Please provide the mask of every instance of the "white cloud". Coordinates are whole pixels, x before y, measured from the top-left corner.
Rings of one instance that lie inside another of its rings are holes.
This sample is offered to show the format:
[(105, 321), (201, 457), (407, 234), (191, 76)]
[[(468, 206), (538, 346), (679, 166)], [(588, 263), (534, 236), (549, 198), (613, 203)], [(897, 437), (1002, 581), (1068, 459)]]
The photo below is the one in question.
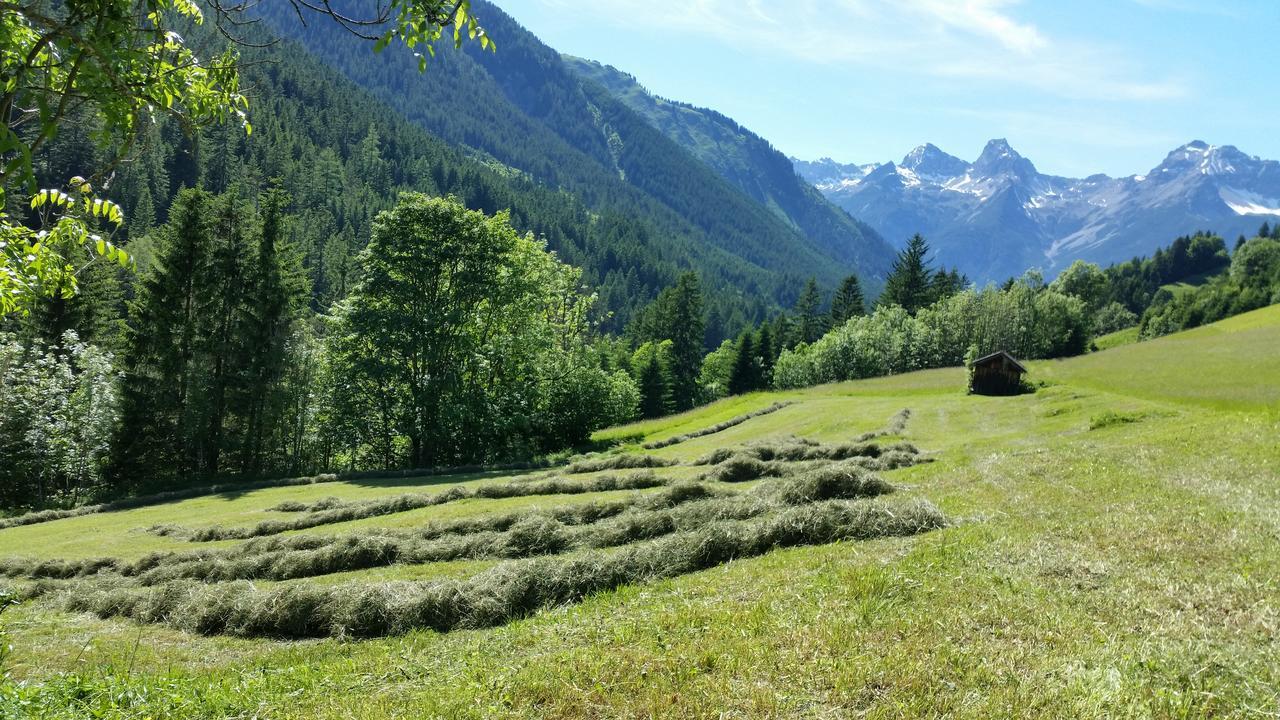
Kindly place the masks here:
[(1049, 36), (1017, 14), (1021, 0), (745, 0), (688, 0), (676, 3), (655, 3), (650, 0), (596, 0), (585, 8), (571, 0), (542, 0), (569, 13), (589, 14), (623, 28), (644, 25), (690, 34), (759, 52), (785, 54), (810, 63), (860, 65), (950, 80), (977, 81), (1014, 86), (1068, 99), (1149, 101), (1175, 99), (1187, 95), (1186, 84), (1174, 77), (1151, 77), (1119, 50)]

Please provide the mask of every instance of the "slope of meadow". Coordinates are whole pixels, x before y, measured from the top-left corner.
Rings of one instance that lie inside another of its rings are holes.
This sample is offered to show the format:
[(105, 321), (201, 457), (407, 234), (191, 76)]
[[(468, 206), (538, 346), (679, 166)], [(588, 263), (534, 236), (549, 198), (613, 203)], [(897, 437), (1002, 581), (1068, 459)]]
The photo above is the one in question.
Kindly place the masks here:
[[(606, 431), (630, 452), (682, 462), (652, 469), (660, 478), (690, 479), (708, 469), (688, 463), (715, 450), (802, 436), (831, 446), (880, 429), (904, 407), (913, 410), (905, 429), (873, 442), (910, 441), (933, 461), (877, 473), (897, 488), (885, 498), (850, 501), (892, 509), (932, 500), (952, 524), (929, 532), (782, 549), (711, 565), (708, 569), (608, 590), (485, 629), (416, 630), (365, 640), (338, 637), (298, 640), (188, 633), (170, 626), (67, 611), (61, 597), (95, 578), (53, 582), (60, 588), (6, 610), (11, 684), (0, 697), (5, 717), (160, 717), (379, 718), (402, 717), (840, 717), (995, 716), (1240, 717), (1273, 715), (1280, 706), (1280, 667), (1274, 660), (1280, 617), (1280, 443), (1280, 308), (1269, 308), (1197, 330), (1068, 360), (1033, 364), (1033, 376), (1047, 385), (1033, 395), (1010, 398), (966, 397), (963, 370), (952, 369), (732, 399), (684, 415)], [(0, 530), (0, 558), (138, 558), (150, 552), (235, 548), (245, 541), (202, 543), (146, 530), (154, 525), (243, 527), (299, 513), (267, 510), (285, 501), (358, 503), (397, 495), (526, 482), (517, 475), (325, 483), (222, 495)], [(593, 493), (498, 498), (462, 497), (454, 502), (285, 533), (277, 537), (418, 529), (424, 524), (591, 503), (606, 497)], [(452, 581), (490, 570), (501, 560), (481, 558), (422, 564), (398, 564), (290, 580), (252, 580), (256, 591), (291, 585), (333, 588), (393, 580)], [(713, 433), (651, 451), (638, 446), (714, 425), (780, 401), (793, 404)], [(787, 480), (767, 478), (749, 483), (708, 483), (718, 492), (749, 494)], [(607, 492), (609, 500), (637, 503), (670, 487)], [(565, 476), (575, 480), (641, 471), (619, 470)]]

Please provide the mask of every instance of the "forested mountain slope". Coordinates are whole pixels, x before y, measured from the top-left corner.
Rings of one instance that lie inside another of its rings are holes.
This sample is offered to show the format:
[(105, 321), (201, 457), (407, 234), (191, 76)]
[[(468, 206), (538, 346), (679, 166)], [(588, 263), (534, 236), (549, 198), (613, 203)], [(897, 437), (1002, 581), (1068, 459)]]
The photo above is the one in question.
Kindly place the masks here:
[[(569, 134), (570, 126), (552, 119), (545, 125), (518, 110), (474, 60), (461, 52), (442, 52), (424, 75), (405, 54), (375, 55), (358, 42), (347, 49), (351, 64), (367, 63), (388, 78), (433, 89), (448, 102), (416, 102), (408, 117), (371, 92), (377, 82), (352, 80), (288, 40), (262, 49), (245, 48), (244, 85), (251, 90), (252, 137), (233, 125), (210, 127), (189, 138), (173, 123), (163, 122), (147, 131), (136, 157), (122, 167), (108, 192), (125, 207), (130, 238), (138, 239), (164, 218), (179, 188), (201, 186), (218, 193), (235, 186), (248, 198), (276, 180), (291, 195), (289, 236), (310, 276), (317, 311), (343, 295), (356, 273), (354, 258), (367, 241), (370, 220), (404, 189), (457, 196), (470, 207), (490, 213), (510, 209), (514, 226), (543, 238), (565, 261), (584, 269), (583, 281), (599, 293), (602, 329), (618, 331), (682, 271), (696, 270), (703, 275), (708, 311), (715, 322), (706, 335), (713, 344), (762, 318), (773, 308), (791, 303), (807, 275), (832, 285), (850, 267), (813, 248), (804, 238), (667, 141), (597, 87), (600, 104), (592, 104), (603, 124), (629, 122), (636, 126), (611, 169), (551, 131), (552, 125)], [(43, 186), (57, 186), (84, 167), (96, 166), (92, 121), (68, 127), (43, 154), (36, 167)], [(312, 26), (303, 31), (311, 40), (346, 47), (342, 31)], [(622, 178), (623, 173), (670, 194), (681, 213)], [(647, 142), (658, 144), (670, 164), (647, 162)], [(267, 28), (258, 28), (250, 40), (268, 43)], [(149, 255), (145, 244), (134, 248), (144, 265)], [(518, 52), (518, 43), (508, 42), (506, 58)], [(584, 147), (594, 138), (582, 127)], [(386, 86), (384, 96), (399, 97)]]
[[(657, 232), (683, 245), (689, 266), (705, 272), (711, 289), (730, 284), (747, 296), (788, 303), (799, 289), (795, 279), (813, 275), (829, 287), (855, 268), (852, 252), (822, 246), (726, 181), (597, 84), (582, 80), (549, 48), (496, 7), (479, 2), (473, 7), (500, 48), (495, 54), (471, 48), (458, 51), (441, 42), (427, 72), (419, 75), (406, 51), (391, 48), (377, 56), (339, 27), (299, 27), (285, 6), (262, 8), (271, 25), (302, 42), (313, 54), (434, 135), (546, 185), (573, 193), (594, 211), (621, 213), (647, 220)], [(880, 243), (881, 251), (870, 253), (862, 273), (876, 275), (887, 266), (888, 250)], [(716, 249), (746, 262), (717, 257)]]
[(826, 199), (812, 184), (799, 177), (791, 161), (764, 139), (719, 112), (654, 96), (627, 73), (595, 61), (564, 55), (566, 66), (583, 77), (599, 84), (669, 138), (690, 152), (726, 180), (769, 209), (834, 255), (852, 262), (863, 271), (864, 280), (875, 286), (893, 251), (878, 233)]

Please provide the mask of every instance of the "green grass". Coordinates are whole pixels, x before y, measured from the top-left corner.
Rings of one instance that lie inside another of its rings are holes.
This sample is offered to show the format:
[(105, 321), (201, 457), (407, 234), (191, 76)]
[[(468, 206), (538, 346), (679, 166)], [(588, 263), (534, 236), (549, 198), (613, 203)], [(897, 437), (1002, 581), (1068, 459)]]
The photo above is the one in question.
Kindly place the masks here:
[[(40, 600), (5, 611), (13, 652), (6, 662), (14, 678), (50, 682), (26, 712), (52, 718), (76, 696), (127, 708), (116, 717), (427, 718), (512, 717), (1266, 717), (1280, 709), (1280, 481), (1280, 308), (1270, 308), (1185, 333), (1065, 360), (1032, 363), (1032, 379), (1049, 383), (1034, 394), (1008, 398), (966, 396), (963, 369), (949, 369), (730, 400), (674, 418), (635, 424), (600, 434), (646, 441), (695, 430), (787, 398), (798, 404), (652, 454), (689, 461), (719, 447), (797, 435), (835, 443), (881, 427), (905, 406), (914, 412), (903, 435), (936, 461), (883, 474), (905, 499), (928, 498), (959, 524), (930, 534), (782, 550), (672, 579), (621, 588), (496, 628), (439, 633), (424, 631), (367, 641), (321, 640), (289, 642), (188, 635), (167, 627), (62, 613)], [(209, 498), (0, 531), (0, 555), (89, 556), (192, 546), (134, 530), (157, 522), (246, 524), (267, 516), (260, 510), (286, 499), (365, 498), (404, 493), (414, 486), (337, 483)], [(469, 501), (365, 521), (367, 527), (409, 526), (450, 513), (498, 512), (579, 498), (518, 498), (501, 501)], [(463, 578), (490, 566), (484, 562), (364, 570), (305, 582), (348, 583), (424, 577)], [(685, 478), (704, 469), (679, 466), (657, 472)], [(496, 475), (465, 482), (506, 482)]]
[(1094, 344), (1099, 351), (1110, 349), (1139, 342), (1139, 326), (1135, 326), (1097, 337), (1094, 341)]

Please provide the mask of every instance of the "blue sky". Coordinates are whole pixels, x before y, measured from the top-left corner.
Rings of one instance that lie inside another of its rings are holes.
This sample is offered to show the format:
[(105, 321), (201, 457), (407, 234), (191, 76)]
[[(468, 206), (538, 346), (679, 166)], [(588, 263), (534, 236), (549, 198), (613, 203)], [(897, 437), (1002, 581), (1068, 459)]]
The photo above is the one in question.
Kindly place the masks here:
[(498, 0), (505, 10), (557, 50), (605, 62), (632, 74), (654, 94), (720, 110), (766, 138), (785, 153), (804, 158), (831, 157), (844, 162), (896, 161), (916, 145), (931, 141), (950, 153), (972, 161), (989, 138), (1004, 137), (1043, 172), (1069, 175), (1145, 173), (1174, 148), (1193, 139), (1236, 146), (1247, 153), (1280, 160), (1280, 0), (666, 0)]

